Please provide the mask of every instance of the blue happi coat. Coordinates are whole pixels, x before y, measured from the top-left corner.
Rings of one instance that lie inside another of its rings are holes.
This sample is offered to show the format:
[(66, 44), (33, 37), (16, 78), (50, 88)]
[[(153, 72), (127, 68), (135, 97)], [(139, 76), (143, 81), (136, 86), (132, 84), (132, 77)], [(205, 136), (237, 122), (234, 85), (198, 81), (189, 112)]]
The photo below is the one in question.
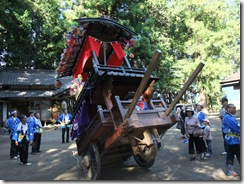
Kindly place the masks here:
[(20, 119), (16, 117), (15, 116), (15, 120), (14, 117), (13, 116), (11, 117), (7, 120), (7, 125), (10, 131), (10, 135), (13, 136), (14, 131), (16, 127), (20, 122)]
[(22, 142), (21, 136), (25, 136), (27, 142), (29, 142), (29, 141), (34, 139), (34, 137), (33, 130), (30, 124), (26, 123), (27, 125), (27, 129), (25, 133), (24, 135), (24, 133), (22, 123), (20, 123), (20, 125), (19, 123), (17, 127), (16, 125), (16, 127), (13, 134), (12, 140), (16, 140), (15, 141), (17, 140), (18, 142)]
[(28, 117), (27, 120), (28, 125), (29, 123), (31, 130), (32, 128), (33, 133), (40, 133), (40, 129), (42, 126), (37, 123), (37, 119), (34, 117)]
[[(58, 117), (57, 121), (60, 123), (60, 122), (64, 122), (64, 116), (66, 115), (62, 114)], [(68, 117), (69, 121), (70, 123), (73, 117), (71, 114), (68, 114), (69, 119)], [(67, 127), (70, 127), (70, 124), (66, 124)], [(64, 126), (61, 127), (64, 128), (65, 128), (65, 124)]]
[(225, 141), (227, 145), (241, 144), (240, 143), (240, 125), (238, 121), (236, 119), (234, 115), (227, 113), (226, 113), (223, 119), (222, 127), (222, 131), (226, 134), (225, 137)]
[(27, 124), (29, 124), (29, 125), (32, 130), (33, 131), (34, 131), (35, 119), (34, 117), (28, 117), (27, 120)]
[(198, 111), (197, 117), (201, 125), (203, 124), (203, 120), (205, 119), (205, 115), (201, 110), (199, 113)]

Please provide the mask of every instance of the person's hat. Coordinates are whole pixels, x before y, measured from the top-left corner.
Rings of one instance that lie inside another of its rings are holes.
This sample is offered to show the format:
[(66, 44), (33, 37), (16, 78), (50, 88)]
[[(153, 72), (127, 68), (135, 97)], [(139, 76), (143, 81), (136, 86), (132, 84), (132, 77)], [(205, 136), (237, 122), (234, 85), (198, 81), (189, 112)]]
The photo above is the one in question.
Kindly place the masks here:
[(208, 123), (210, 126), (209, 119), (206, 118), (202, 121), (204, 122), (208, 122)]
[(202, 108), (204, 107), (199, 103), (196, 105), (199, 106)]
[(186, 110), (186, 112), (189, 111), (193, 113), (194, 115), (194, 109), (193, 111), (192, 107), (187, 107)]
[(209, 124), (209, 120), (206, 118), (202, 121), (204, 122), (208, 122)]
[(221, 100), (221, 102), (225, 102), (226, 101), (227, 103), (228, 99), (225, 97), (224, 96)]

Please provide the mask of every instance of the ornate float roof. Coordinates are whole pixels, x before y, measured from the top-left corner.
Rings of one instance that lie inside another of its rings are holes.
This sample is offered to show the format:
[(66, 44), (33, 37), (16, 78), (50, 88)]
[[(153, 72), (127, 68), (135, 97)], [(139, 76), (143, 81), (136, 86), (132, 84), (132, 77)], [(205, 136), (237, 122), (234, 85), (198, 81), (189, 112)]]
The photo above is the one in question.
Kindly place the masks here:
[[(110, 44), (115, 43), (119, 43), (123, 49), (127, 46), (127, 48), (132, 47), (135, 42), (134, 41), (138, 35), (133, 31), (109, 18), (82, 18), (75, 20), (76, 24), (72, 26), (72, 31), (65, 35), (67, 44), (66, 43), (66, 48), (61, 56), (61, 60), (57, 69), (57, 77), (60, 78), (65, 76), (69, 76), (73, 75), (74, 71), (82, 53), (89, 52), (91, 51), (87, 49), (86, 44), (88, 36), (101, 44), (97, 52), (98, 61), (103, 62), (111, 57), (113, 53), (114, 47)], [(90, 56), (86, 62), (88, 65), (92, 65), (92, 60)]]

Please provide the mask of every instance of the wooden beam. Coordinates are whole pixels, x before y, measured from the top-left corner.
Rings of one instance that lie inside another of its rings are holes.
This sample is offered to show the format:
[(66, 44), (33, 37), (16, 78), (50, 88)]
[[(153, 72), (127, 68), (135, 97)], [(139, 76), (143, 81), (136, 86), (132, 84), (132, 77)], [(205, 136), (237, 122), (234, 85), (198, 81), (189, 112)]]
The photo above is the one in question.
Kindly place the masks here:
[(104, 144), (103, 150), (104, 150), (101, 154), (101, 156), (105, 154), (105, 153), (109, 151), (109, 150), (112, 146), (112, 145), (116, 144), (124, 135), (125, 133), (125, 129), (124, 127), (120, 127), (116, 129), (112, 135), (108, 138), (106, 140)]

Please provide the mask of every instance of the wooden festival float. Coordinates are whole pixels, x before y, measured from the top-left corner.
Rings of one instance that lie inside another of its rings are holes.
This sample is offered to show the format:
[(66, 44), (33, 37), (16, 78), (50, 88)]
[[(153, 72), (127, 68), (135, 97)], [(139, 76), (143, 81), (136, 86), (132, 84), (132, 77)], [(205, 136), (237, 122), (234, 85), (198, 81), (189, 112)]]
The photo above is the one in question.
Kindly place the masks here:
[(75, 97), (75, 103), (73, 111), (73, 116), (72, 138), (76, 140), (78, 153), (82, 160), (83, 171), (87, 179), (92, 180), (98, 179), (100, 174), (101, 167), (125, 161), (132, 156), (138, 165), (144, 168), (148, 168), (153, 166), (157, 152), (161, 145), (161, 140), (166, 131), (177, 122), (177, 117), (170, 114), (173, 108), (202, 69), (204, 64), (200, 63), (181, 90), (173, 103), (168, 106), (160, 95), (153, 99), (153, 87), (159, 78), (151, 75), (157, 65), (162, 51), (157, 50), (153, 56), (147, 68), (137, 68), (131, 67), (127, 57), (129, 49), (136, 43), (138, 36), (136, 33), (112, 20), (107, 18), (83, 18), (76, 20), (78, 25), (72, 26), (72, 31), (65, 35), (67, 39), (67, 47), (62, 55), (57, 72), (58, 79), (65, 76), (73, 76), (74, 80), (74, 84), (70, 91)]

